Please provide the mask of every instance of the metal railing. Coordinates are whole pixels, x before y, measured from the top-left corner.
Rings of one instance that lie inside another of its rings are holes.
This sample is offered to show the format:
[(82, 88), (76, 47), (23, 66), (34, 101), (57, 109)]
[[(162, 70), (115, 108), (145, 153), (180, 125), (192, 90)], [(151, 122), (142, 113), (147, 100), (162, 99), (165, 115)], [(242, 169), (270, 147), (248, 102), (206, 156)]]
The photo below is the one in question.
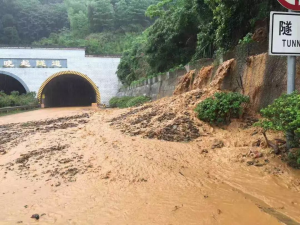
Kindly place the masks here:
[(27, 110), (31, 109), (38, 108), (41, 106), (39, 105), (29, 105), (25, 106), (20, 106), (10, 107), (6, 107), (0, 108), (0, 113), (7, 113), (11, 111), (22, 110)]

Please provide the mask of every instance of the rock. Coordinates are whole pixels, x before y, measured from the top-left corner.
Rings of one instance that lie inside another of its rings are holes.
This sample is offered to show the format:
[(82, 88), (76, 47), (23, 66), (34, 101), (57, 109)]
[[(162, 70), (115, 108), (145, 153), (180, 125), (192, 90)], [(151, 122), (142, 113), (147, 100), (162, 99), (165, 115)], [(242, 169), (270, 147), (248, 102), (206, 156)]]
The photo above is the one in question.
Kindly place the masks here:
[(252, 144), (252, 147), (259, 147), (261, 144), (261, 140), (259, 139), (257, 140), (253, 142), (252, 142), (251, 146)]
[(39, 218), (39, 214), (34, 214), (30, 217), (35, 219), (38, 220), (39, 220), (40, 216)]
[(224, 142), (220, 140), (216, 140), (218, 139), (214, 140), (214, 143), (213, 143), (211, 148), (214, 149), (219, 148), (223, 148), (224, 146)]
[(203, 149), (201, 152), (202, 154), (205, 153), (206, 153), (207, 155), (208, 151), (207, 149)]
[(256, 150), (255, 151), (251, 150), (250, 150), (248, 154), (248, 156), (249, 156), (254, 159), (260, 158), (263, 157), (263, 153), (260, 152)]
[(8, 152), (7, 151), (3, 150), (0, 150), (0, 155), (4, 155)]
[(255, 159), (263, 157), (263, 153), (259, 152), (255, 152), (254, 155), (255, 153), (254, 158)]
[(24, 222), (23, 221), (19, 221), (16, 223), (20, 224)]
[(258, 167), (262, 167), (266, 165), (265, 164), (259, 163), (255, 163), (254, 166)]
[(250, 166), (254, 165), (255, 162), (253, 161), (247, 161), (247, 165)]

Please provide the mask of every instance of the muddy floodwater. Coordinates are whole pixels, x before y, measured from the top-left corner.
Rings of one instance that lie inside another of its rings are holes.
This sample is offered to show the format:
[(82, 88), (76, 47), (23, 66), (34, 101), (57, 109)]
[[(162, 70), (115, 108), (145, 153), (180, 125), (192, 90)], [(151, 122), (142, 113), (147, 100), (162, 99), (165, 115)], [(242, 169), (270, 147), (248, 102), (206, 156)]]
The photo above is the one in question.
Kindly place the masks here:
[[(263, 149), (265, 156), (253, 163), (249, 163), (252, 159), (248, 157), (248, 152), (256, 150), (255, 143), (263, 139), (253, 128), (241, 129), (239, 122), (235, 121), (226, 129), (206, 128), (190, 141), (173, 142), (162, 140), (146, 138), (117, 129), (112, 121), (127, 110), (105, 109), (94, 111), (88, 108), (62, 108), (58, 109), (44, 109), (8, 116), (0, 117), (0, 224), (52, 224), (143, 225), (151, 224), (166, 225), (255, 225), (300, 224), (300, 173), (288, 167), (273, 155), (267, 153), (268, 149)], [(34, 214), (39, 214), (39, 221), (30, 217)]]

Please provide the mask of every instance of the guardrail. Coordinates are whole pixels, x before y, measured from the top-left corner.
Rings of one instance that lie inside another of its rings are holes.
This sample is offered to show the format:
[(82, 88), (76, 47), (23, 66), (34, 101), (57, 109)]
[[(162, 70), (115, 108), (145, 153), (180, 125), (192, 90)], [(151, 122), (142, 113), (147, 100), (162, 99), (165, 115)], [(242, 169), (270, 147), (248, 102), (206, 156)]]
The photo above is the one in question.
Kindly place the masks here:
[(41, 106), (39, 105), (28, 105), (26, 106), (20, 106), (10, 107), (6, 107), (0, 108), (0, 113), (6, 112), (7, 113), (11, 111), (20, 110), (26, 110), (31, 109), (38, 108)]

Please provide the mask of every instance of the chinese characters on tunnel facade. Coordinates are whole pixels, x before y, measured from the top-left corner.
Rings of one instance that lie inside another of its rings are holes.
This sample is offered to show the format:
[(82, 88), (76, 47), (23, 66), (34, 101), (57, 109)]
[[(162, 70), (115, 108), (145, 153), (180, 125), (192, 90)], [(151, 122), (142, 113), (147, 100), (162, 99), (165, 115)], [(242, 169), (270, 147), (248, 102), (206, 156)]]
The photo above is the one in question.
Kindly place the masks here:
[(0, 67), (7, 68), (67, 68), (67, 60), (65, 59), (1, 59), (0, 57)]
[(271, 18), (270, 25), (271, 23), (270, 32), (270, 42), (269, 53), (272, 55), (300, 55), (300, 14), (288, 12), (271, 12)]

